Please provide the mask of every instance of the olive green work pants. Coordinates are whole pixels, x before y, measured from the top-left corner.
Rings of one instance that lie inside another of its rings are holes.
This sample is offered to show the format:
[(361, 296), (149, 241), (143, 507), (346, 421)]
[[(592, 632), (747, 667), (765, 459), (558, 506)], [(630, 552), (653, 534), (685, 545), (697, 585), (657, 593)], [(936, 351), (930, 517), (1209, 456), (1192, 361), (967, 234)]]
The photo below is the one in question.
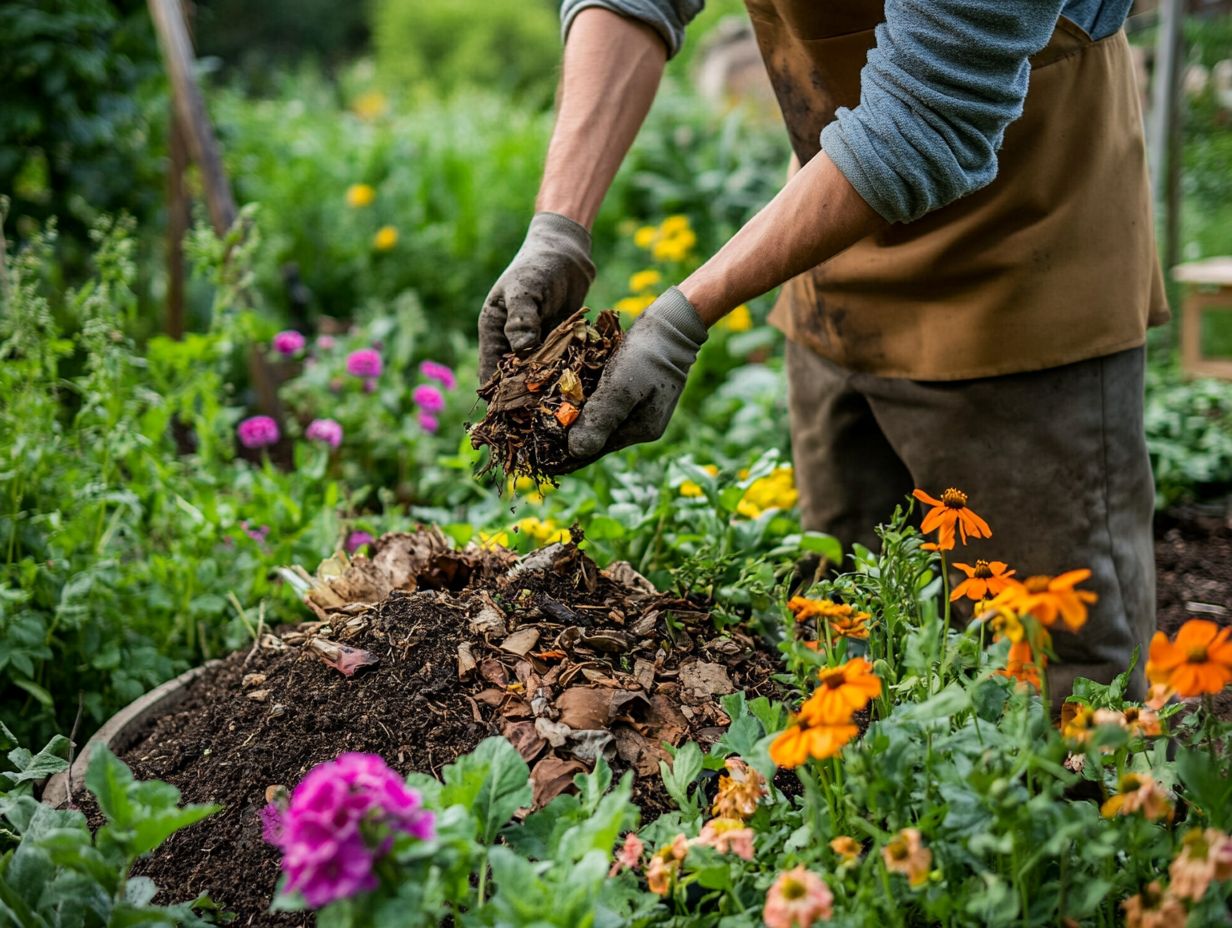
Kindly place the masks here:
[(854, 541), (876, 550), (875, 526), (886, 521), (916, 486), (937, 497), (951, 485), (969, 494), (969, 506), (989, 523), (993, 537), (958, 547), (952, 559), (973, 565), (977, 559), (1007, 561), (1020, 578), (1090, 567), (1093, 576), (1081, 587), (1099, 594), (1084, 628), (1072, 634), (1059, 623), (1052, 634), (1057, 660), (1048, 668), (1050, 693), (1056, 701), (1068, 694), (1077, 675), (1106, 682), (1127, 668), (1135, 647), (1141, 650), (1128, 695), (1139, 699), (1146, 689), (1143, 668), (1148, 640), (1155, 628), (1155, 573), (1153, 543), (1154, 484), (1144, 436), (1143, 407), (1145, 349), (1139, 348), (1042, 371), (954, 382), (924, 382), (852, 372), (827, 361), (803, 345), (787, 343), (788, 394), (794, 464), (804, 527), (836, 535), (847, 550)]

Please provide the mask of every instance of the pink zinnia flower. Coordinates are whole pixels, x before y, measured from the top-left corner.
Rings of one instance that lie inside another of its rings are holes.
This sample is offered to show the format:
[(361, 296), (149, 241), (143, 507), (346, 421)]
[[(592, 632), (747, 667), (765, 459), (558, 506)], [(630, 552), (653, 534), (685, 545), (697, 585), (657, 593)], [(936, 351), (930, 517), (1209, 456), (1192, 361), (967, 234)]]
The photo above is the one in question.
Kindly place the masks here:
[(360, 548), (374, 542), (374, 538), (370, 533), (360, 530), (354, 530), (348, 534), (345, 543), (345, 547), (348, 554), (353, 554)]
[(253, 449), (271, 446), (277, 443), (280, 437), (280, 433), (277, 423), (269, 416), (260, 415), (245, 419), (238, 424), (237, 432), (240, 443), (246, 448)]
[(827, 885), (820, 877), (801, 866), (780, 874), (767, 893), (763, 914), (767, 928), (809, 928), (816, 920), (830, 920), (832, 914), (833, 896)]
[(419, 424), (426, 432), (435, 433), (439, 427), (439, 421), (438, 417), (426, 412), (419, 412), (418, 417)]
[(745, 827), (742, 820), (731, 818), (714, 818), (706, 823), (695, 840), (697, 844), (711, 847), (721, 854), (732, 853), (748, 862), (754, 858), (753, 835), (752, 829)]
[(402, 832), (424, 842), (436, 836), (434, 814), (422, 808), (422, 797), (375, 754), (344, 753), (334, 761), (318, 765), (296, 786), (284, 811), (271, 803), (261, 814), (264, 838), (282, 851), (282, 870), (287, 875), (286, 892), (300, 892), (308, 904), (315, 909), (378, 887), (374, 867), (375, 861), (389, 851), (395, 832)]
[(353, 376), (369, 379), (379, 377), (383, 368), (382, 360), (379, 352), (371, 348), (355, 350), (349, 354), (346, 361), (346, 371)]
[(643, 843), (635, 832), (629, 832), (626, 836), (624, 843), (617, 852), (608, 877), (613, 877), (625, 869), (635, 870), (639, 868), (645, 848)]
[(456, 377), (452, 369), (445, 365), (432, 361), (424, 361), (420, 366), (420, 372), (422, 376), (439, 382), (446, 390), (453, 390), (456, 386)]
[(413, 390), (412, 395), (413, 402), (425, 412), (435, 414), (442, 410), (444, 406), (444, 397), (439, 389), (430, 385), (420, 385)]
[(296, 330), (283, 330), (275, 335), (272, 342), (274, 349), (284, 356), (293, 356), (303, 350), (306, 342), (305, 336)]
[(305, 432), (305, 437), (312, 441), (324, 442), (334, 448), (339, 447), (343, 436), (342, 426), (334, 419), (315, 419), (310, 423)]

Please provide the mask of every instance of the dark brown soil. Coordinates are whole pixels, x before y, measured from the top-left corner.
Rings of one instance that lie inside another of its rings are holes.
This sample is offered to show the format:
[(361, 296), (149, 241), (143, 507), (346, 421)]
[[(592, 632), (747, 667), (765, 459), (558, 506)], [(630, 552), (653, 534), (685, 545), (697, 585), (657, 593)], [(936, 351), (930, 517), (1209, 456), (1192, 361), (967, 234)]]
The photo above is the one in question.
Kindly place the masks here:
[[(508, 736), (531, 765), (537, 806), (558, 794), (585, 765), (572, 738), (555, 748), (536, 726), (537, 715), (549, 734), (610, 733), (609, 758), (615, 771), (635, 770), (635, 797), (648, 821), (670, 806), (657, 773), (662, 741), (713, 743), (728, 720), (718, 705), (723, 692), (775, 693), (776, 660), (745, 635), (717, 637), (704, 604), (658, 594), (626, 565), (602, 572), (573, 546), (552, 546), (521, 562), (530, 568), (515, 576), (508, 571), (515, 559), (509, 553), (415, 549), (407, 576), (372, 609), (345, 602), (376, 575), (392, 548), (384, 542), (433, 536), (424, 534), (382, 538), (372, 561), (357, 558), (358, 567), (331, 587), (310, 593), (315, 610), (326, 619), (265, 636), (251, 655), (235, 653), (192, 683), (188, 698), (121, 755), (139, 778), (159, 778), (179, 786), (186, 802), (218, 802), (223, 811), (172, 838), (136, 871), (153, 877), (169, 899), (191, 898), (203, 892), (237, 915), (236, 926), (306, 924), (305, 916), (267, 914), (278, 876), (278, 853), (262, 841), (259, 814), (270, 786), (293, 787), (311, 767), (349, 750), (379, 753), (398, 770), (435, 773), (492, 734)], [(356, 657), (377, 659), (348, 676), (331, 665)], [(469, 647), (475, 665), (464, 660), (458, 646)], [(538, 641), (525, 647), (530, 630), (538, 631)]]
[[(1189, 618), (1207, 619), (1221, 626), (1232, 625), (1232, 499), (1218, 503), (1181, 507), (1158, 515), (1156, 521), (1156, 540), (1158, 627), (1171, 636)], [(1214, 698), (1216, 711), (1223, 719), (1232, 720), (1232, 689), (1226, 688)]]

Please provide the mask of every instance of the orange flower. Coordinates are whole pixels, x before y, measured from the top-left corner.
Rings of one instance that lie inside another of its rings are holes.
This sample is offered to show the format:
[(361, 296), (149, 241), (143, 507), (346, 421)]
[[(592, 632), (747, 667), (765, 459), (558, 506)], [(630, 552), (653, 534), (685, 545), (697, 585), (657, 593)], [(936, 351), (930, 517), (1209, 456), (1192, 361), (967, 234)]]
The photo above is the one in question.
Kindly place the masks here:
[(754, 813), (760, 800), (768, 793), (765, 778), (757, 771), (751, 768), (740, 757), (729, 757), (724, 763), (729, 774), (720, 776), (717, 794), (711, 810), (716, 817), (745, 820)]
[(1154, 737), (1162, 734), (1162, 728), (1157, 713), (1148, 708), (1133, 706), (1126, 706), (1123, 714), (1126, 727), (1132, 735), (1139, 735), (1145, 737)]
[(838, 603), (828, 600), (821, 600), (798, 596), (793, 596), (787, 603), (788, 608), (793, 614), (798, 622), (803, 622), (811, 618), (846, 618), (851, 616), (855, 610), (848, 604)]
[(850, 616), (830, 619), (827, 623), (833, 635), (842, 638), (849, 638), (859, 640), (866, 640), (869, 636), (869, 630), (868, 623), (871, 618), (870, 613), (856, 612)]
[(1164, 632), (1156, 632), (1150, 645), (1146, 674), (1152, 684), (1168, 684), (1181, 698), (1217, 693), (1232, 681), (1232, 627), (1221, 628), (1211, 621), (1191, 618), (1178, 631), (1174, 642), (1170, 642)]
[(1118, 793), (1107, 800), (1101, 807), (1101, 814), (1107, 818), (1141, 812), (1146, 819), (1153, 821), (1165, 818), (1170, 822), (1174, 814), (1174, 808), (1168, 795), (1153, 778), (1147, 775), (1130, 773), (1122, 776), (1118, 784)]
[(989, 562), (981, 559), (972, 567), (963, 563), (955, 563), (954, 566), (963, 571), (967, 578), (955, 587), (951, 595), (951, 601), (956, 601), (965, 596), (974, 602), (999, 594), (1007, 585), (1007, 579), (1015, 574), (1014, 570), (1008, 569), (1007, 563), (996, 561)]
[(1076, 631), (1084, 625), (1087, 619), (1087, 605), (1096, 602), (1098, 597), (1094, 592), (1073, 588), (1090, 577), (1091, 571), (1087, 569), (1068, 571), (1055, 577), (1033, 576), (1023, 582), (1013, 579), (1006, 579), (1006, 588), (989, 603), (989, 609), (1004, 608), (1023, 614), (1031, 613), (1045, 626), (1055, 625), (1058, 615), (1071, 631)]
[(849, 864), (859, 859), (863, 852), (861, 844), (851, 837), (846, 835), (840, 835), (833, 839), (829, 843), (830, 848), (842, 859), (842, 863)]
[(1143, 702), (1146, 707), (1157, 711), (1163, 708), (1176, 694), (1174, 689), (1166, 683), (1153, 683), (1148, 688), (1147, 699)]
[(927, 882), (932, 860), (931, 851), (923, 846), (919, 829), (908, 828), (902, 830), (883, 847), (882, 856), (887, 870), (907, 875), (910, 886), (917, 887)]
[(800, 709), (800, 715), (811, 725), (837, 725), (849, 723), (853, 713), (861, 709), (872, 699), (880, 695), (882, 688), (881, 680), (872, 673), (872, 665), (866, 659), (857, 657), (850, 660), (839, 667), (822, 669), (819, 673), (820, 684)]
[(955, 530), (965, 546), (968, 535), (974, 538), (991, 538), (991, 530), (984, 520), (967, 507), (968, 498), (966, 493), (952, 487), (945, 490), (940, 501), (918, 488), (913, 491), (913, 497), (934, 508), (925, 514), (921, 527), (923, 534), (938, 530), (937, 549), (943, 551), (955, 548)]
[(824, 759), (838, 754), (843, 746), (858, 735), (858, 727), (852, 724), (824, 725), (811, 726), (802, 720), (798, 720), (775, 738), (770, 747), (770, 756), (779, 767), (793, 768), (806, 762), (809, 758)]
[(1216, 861), (1210, 850), (1219, 845), (1220, 841), (1226, 839), (1226, 835), (1215, 829), (1190, 829), (1182, 839), (1182, 849), (1169, 867), (1170, 882), (1169, 891), (1172, 895), (1197, 902), (1204, 896), (1210, 884), (1216, 877)]
[(1159, 881), (1151, 881), (1142, 892), (1123, 901), (1120, 907), (1125, 911), (1125, 928), (1168, 928), (1186, 925), (1187, 914), (1182, 902), (1172, 894), (1163, 890)]
[(1068, 741), (1085, 742), (1090, 738), (1093, 725), (1095, 712), (1089, 705), (1076, 701), (1067, 701), (1062, 705), (1060, 723), (1062, 736)]
[[(1022, 683), (1030, 684), (1038, 690), (1040, 686), (1039, 665), (1035, 662), (1030, 645), (1025, 640), (1011, 644), (1007, 658), (1007, 662), (1005, 667), (996, 672), (1001, 675), (1013, 678)], [(1044, 658), (1042, 654), (1039, 659), (1040, 666), (1044, 663)]]
[(652, 857), (646, 869), (646, 874), (649, 890), (658, 895), (667, 895), (670, 891), (680, 867), (680, 863), (688, 854), (688, 842), (683, 834), (677, 834), (671, 843), (659, 849)]

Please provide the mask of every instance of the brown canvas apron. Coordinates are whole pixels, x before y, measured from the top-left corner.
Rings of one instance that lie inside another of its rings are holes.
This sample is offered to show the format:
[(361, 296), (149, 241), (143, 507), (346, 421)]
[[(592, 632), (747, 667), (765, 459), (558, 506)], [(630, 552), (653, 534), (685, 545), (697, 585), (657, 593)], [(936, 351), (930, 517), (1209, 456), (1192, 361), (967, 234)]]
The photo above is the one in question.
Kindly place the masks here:
[[(1123, 31), (1095, 43), (1075, 24), (1061, 18), (1048, 46), (1034, 56), (1024, 114), (1007, 128), (994, 183), (910, 223), (893, 225), (785, 284), (770, 319), (790, 337), (849, 370), (922, 380), (968, 379), (1053, 367), (1142, 345), (1147, 327), (1169, 319), (1155, 245), (1140, 111), (1128, 44)], [(884, 19), (882, 0), (745, 0), (799, 163), (805, 163), (820, 151), (819, 134), (840, 106), (858, 106), (861, 70), (875, 41), (874, 27)]]

